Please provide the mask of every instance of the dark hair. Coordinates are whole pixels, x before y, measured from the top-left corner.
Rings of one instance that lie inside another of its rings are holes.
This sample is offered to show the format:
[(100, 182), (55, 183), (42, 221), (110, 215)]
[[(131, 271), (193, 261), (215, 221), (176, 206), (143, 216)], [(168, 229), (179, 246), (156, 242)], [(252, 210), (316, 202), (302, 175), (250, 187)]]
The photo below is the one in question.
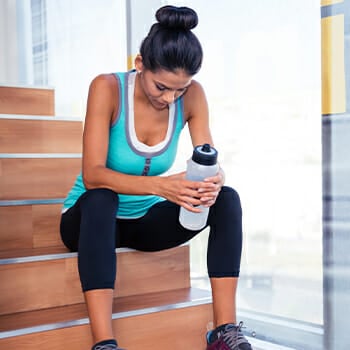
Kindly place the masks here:
[(148, 34), (141, 44), (140, 51), (144, 67), (154, 72), (159, 69), (163, 69), (173, 72), (179, 69), (183, 69), (188, 75), (193, 76), (199, 71), (202, 63), (203, 54), (201, 45), (198, 39), (191, 30), (197, 26), (198, 22), (198, 18), (196, 12), (192, 9), (185, 7), (165, 6), (158, 9), (155, 16), (157, 20), (152, 26)]

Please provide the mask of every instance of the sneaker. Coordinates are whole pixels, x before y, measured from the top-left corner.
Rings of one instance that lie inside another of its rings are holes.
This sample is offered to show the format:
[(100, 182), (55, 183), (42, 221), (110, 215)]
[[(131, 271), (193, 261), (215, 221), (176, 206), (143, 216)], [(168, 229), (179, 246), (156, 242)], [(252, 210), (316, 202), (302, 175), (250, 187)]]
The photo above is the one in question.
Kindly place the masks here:
[(209, 343), (209, 338), (210, 332), (207, 333), (207, 346), (206, 350), (253, 350), (250, 344), (244, 336), (241, 330), (243, 326), (243, 322), (240, 322), (238, 326), (231, 324), (226, 325), (223, 331), (217, 333), (218, 339), (211, 343)]

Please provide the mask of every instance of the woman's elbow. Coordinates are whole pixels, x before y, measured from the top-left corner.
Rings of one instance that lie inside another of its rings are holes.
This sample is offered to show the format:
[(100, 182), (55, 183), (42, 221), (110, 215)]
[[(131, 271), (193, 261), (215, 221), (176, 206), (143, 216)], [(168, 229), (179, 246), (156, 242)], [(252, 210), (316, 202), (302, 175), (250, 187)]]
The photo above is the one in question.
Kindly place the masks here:
[(86, 189), (93, 189), (98, 187), (96, 179), (95, 172), (93, 169), (83, 169), (82, 175), (83, 183)]

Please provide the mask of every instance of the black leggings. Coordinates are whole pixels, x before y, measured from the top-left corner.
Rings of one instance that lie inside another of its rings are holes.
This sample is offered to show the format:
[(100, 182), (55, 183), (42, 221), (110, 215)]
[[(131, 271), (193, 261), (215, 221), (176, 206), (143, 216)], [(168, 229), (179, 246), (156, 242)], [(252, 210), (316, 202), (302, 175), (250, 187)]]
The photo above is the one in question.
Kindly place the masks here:
[[(157, 251), (178, 246), (188, 241), (200, 232), (185, 229), (178, 222), (179, 206), (169, 201), (165, 201), (155, 204), (143, 217), (136, 219), (116, 219), (115, 215), (118, 205), (118, 194), (108, 189), (93, 189), (85, 192), (72, 207), (62, 214), (60, 227), (62, 240), (71, 251), (78, 251), (78, 266), (83, 291), (95, 289), (105, 289), (114, 288), (116, 269), (115, 248), (127, 247), (143, 251)], [(242, 211), (239, 197), (236, 191), (229, 187), (223, 187), (218, 196), (216, 202), (210, 209), (207, 223), (210, 227), (207, 256), (207, 265), (209, 277), (239, 277), (242, 243)]]

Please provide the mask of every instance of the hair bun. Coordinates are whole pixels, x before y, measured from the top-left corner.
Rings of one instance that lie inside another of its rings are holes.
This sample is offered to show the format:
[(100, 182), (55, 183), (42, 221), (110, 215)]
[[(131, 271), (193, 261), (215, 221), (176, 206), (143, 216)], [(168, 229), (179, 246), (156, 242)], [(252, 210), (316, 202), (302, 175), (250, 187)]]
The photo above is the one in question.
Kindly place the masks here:
[(179, 29), (190, 30), (196, 27), (198, 23), (198, 18), (197, 13), (193, 10), (187, 7), (179, 7), (168, 5), (157, 10), (156, 14), (156, 18), (160, 25), (166, 27), (174, 29)]

